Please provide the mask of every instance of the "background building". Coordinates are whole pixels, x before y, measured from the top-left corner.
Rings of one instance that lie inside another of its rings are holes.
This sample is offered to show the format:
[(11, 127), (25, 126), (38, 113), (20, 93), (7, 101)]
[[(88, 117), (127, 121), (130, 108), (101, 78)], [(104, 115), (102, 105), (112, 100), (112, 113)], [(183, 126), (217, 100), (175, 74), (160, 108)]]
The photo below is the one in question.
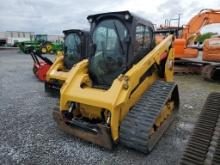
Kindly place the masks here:
[(12, 46), (18, 42), (27, 41), (28, 41), (32, 40), (34, 36), (34, 32), (27, 32), (11, 31), (7, 31), (6, 34), (7, 41), (7, 45), (11, 45)]
[[(8, 31), (4, 32), (0, 32), (0, 46), (6, 45), (10, 46), (14, 46), (17, 42), (27, 41), (31, 41), (34, 40), (35, 34), (34, 32), (29, 32), (13, 31)], [(47, 35), (47, 39), (48, 41), (60, 43), (63, 42), (64, 39), (63, 35)]]
[(64, 41), (64, 36), (62, 35), (47, 35), (47, 37), (48, 41), (60, 43)]
[(5, 32), (0, 32), (0, 46), (5, 45), (7, 43), (7, 39), (6, 34)]

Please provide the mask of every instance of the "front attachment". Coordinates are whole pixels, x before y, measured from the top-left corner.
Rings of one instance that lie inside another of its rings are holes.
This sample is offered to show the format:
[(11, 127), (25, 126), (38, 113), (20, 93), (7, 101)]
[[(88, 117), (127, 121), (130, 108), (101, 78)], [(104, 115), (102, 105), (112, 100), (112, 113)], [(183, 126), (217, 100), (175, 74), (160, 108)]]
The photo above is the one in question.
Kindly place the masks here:
[(111, 136), (111, 132), (110, 127), (100, 124), (91, 124), (85, 121), (79, 120), (74, 119), (70, 120), (64, 118), (58, 107), (55, 107), (53, 110), (53, 117), (54, 119), (57, 123), (59, 128), (63, 131), (79, 138), (93, 143), (99, 145), (108, 149), (112, 149), (113, 148), (113, 144)]

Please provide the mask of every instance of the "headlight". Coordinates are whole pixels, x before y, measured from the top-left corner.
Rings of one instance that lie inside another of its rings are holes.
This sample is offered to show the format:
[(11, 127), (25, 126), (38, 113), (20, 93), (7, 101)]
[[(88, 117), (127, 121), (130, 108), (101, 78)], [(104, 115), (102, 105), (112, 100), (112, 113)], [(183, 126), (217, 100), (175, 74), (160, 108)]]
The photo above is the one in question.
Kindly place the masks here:
[(130, 15), (129, 14), (125, 14), (125, 18), (127, 21), (130, 17)]
[(90, 18), (88, 20), (91, 24), (93, 20), (94, 19)]

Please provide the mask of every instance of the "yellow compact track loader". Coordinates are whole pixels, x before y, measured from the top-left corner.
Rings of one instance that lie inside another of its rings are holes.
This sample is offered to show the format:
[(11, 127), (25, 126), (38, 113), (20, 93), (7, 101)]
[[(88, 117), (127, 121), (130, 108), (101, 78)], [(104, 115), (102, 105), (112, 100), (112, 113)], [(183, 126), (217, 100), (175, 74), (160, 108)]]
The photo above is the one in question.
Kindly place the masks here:
[(45, 87), (45, 91), (55, 95), (60, 94), (60, 89), (62, 85), (65, 81), (68, 76), (70, 70), (75, 68), (73, 66), (80, 61), (88, 57), (88, 52), (89, 36), (89, 32), (81, 30), (75, 29), (70, 29), (72, 30), (67, 30), (63, 31), (65, 37), (64, 38), (64, 55), (62, 56), (58, 56), (55, 61), (53, 65), (51, 66), (46, 75)]
[(147, 153), (152, 150), (153, 147), (171, 123), (177, 111), (179, 103), (179, 97), (177, 85), (173, 81), (174, 58), (172, 47), (172, 34), (155, 47), (154, 28), (152, 23), (138, 17), (127, 11), (106, 13), (88, 16), (88, 19), (91, 24), (91, 30), (90, 32), (92, 40), (91, 47), (91, 56), (87, 59), (77, 63), (74, 70), (71, 70), (65, 83), (61, 88), (60, 107), (53, 108), (53, 116), (59, 127), (64, 131), (77, 137), (81, 138), (109, 149), (112, 149), (113, 145), (119, 143), (142, 152)]

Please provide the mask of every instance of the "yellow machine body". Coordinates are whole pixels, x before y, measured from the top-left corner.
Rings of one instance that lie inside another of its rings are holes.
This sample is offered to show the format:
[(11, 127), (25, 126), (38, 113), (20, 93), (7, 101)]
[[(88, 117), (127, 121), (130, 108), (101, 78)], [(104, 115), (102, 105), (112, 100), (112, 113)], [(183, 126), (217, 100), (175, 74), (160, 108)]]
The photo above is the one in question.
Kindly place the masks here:
[(51, 81), (49, 80), (55, 79), (59, 80), (64, 81), (66, 80), (68, 76), (68, 72), (65, 72), (63, 62), (64, 56), (60, 54), (58, 55), (60, 56), (57, 56), (55, 61), (48, 71), (46, 75), (46, 81)]
[[(106, 120), (111, 119), (108, 122), (111, 129), (112, 140), (116, 142), (119, 140), (119, 128), (121, 123), (129, 111), (136, 103), (140, 99), (143, 94), (156, 80), (160, 79), (157, 71), (153, 71), (153, 73), (142, 81), (140, 80), (144, 75), (152, 66), (156, 65), (160, 65), (161, 59), (163, 59), (164, 54), (166, 54), (165, 72), (163, 80), (167, 82), (173, 82), (174, 57), (172, 48), (172, 35), (170, 35), (159, 44), (150, 52), (143, 58), (139, 62), (135, 64), (124, 74), (119, 75), (113, 82), (110, 88), (105, 90), (92, 87), (92, 83), (88, 71), (88, 60), (84, 60), (76, 64), (74, 69), (69, 72), (66, 80), (64, 84), (61, 89), (60, 107), (60, 111), (68, 110), (71, 102), (75, 102), (77, 105), (77, 110), (83, 117), (91, 119), (99, 119), (103, 110)], [(163, 115), (167, 115), (165, 111), (158, 118), (158, 123), (163, 117)], [(173, 106), (171, 102), (169, 106)]]

